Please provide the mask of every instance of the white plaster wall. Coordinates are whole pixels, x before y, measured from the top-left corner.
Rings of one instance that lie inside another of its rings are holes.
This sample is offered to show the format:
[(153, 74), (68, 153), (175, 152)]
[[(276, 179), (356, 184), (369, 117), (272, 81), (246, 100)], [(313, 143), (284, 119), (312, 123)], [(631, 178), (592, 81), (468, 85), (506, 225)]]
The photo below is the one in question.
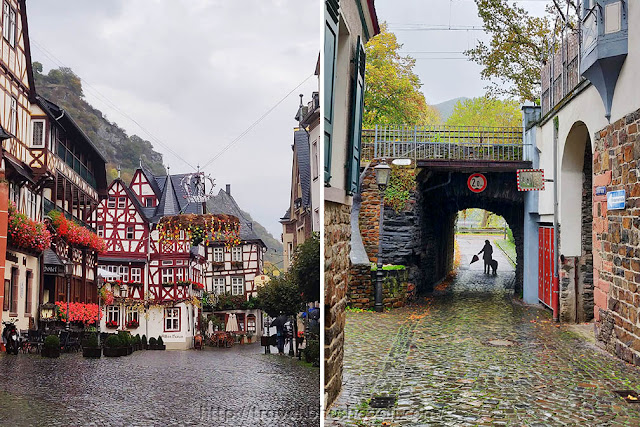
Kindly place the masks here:
[[(39, 307), (38, 301), (40, 284), (40, 269), (38, 257), (33, 256), (9, 249), (7, 252), (15, 254), (18, 258), (18, 263), (7, 260), (5, 267), (5, 279), (10, 280), (13, 267), (17, 267), (19, 271), (18, 284), (18, 294), (17, 317), (10, 317), (10, 311), (2, 311), (2, 320), (16, 319), (16, 327), (20, 330), (27, 330), (29, 327), (29, 317), (37, 318), (37, 311)], [(32, 281), (31, 300), (31, 312), (29, 316), (25, 314), (26, 293), (27, 281), (27, 270), (31, 271), (33, 275)], [(26, 265), (22, 262), (26, 260)], [(1, 285), (4, 286), (4, 280)], [(8, 298), (7, 294), (4, 298)]]

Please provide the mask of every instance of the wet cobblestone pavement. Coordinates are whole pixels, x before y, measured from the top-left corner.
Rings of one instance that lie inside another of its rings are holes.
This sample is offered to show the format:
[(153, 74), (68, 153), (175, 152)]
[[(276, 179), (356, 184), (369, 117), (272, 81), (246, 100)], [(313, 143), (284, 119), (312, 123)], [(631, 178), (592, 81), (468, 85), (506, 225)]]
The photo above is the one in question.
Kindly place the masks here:
[(58, 359), (46, 359), (36, 355), (0, 356), (0, 424), (9, 426), (44, 425), (54, 426), (105, 425), (113, 426), (138, 425), (281, 426), (319, 426), (319, 369), (305, 366), (287, 356), (261, 354), (261, 346), (254, 344), (222, 349), (208, 348), (202, 351), (138, 351), (129, 356), (118, 358), (84, 359), (81, 353), (64, 354)]
[[(566, 326), (553, 324), (546, 310), (520, 304), (509, 291), (514, 272), (501, 270), (496, 277), (483, 275), (481, 261), (468, 267), (468, 257), (463, 257), (461, 271), (450, 283), (438, 287), (436, 293), (418, 305), (381, 313), (347, 313), (343, 390), (327, 415), (327, 425), (449, 425), (453, 426), (496, 425), (531, 426), (640, 426), (640, 404), (628, 404), (612, 391), (628, 389), (640, 391), (640, 370), (616, 359), (585, 341)], [(369, 399), (376, 394), (395, 397), (395, 405), (389, 409), (372, 409)]]

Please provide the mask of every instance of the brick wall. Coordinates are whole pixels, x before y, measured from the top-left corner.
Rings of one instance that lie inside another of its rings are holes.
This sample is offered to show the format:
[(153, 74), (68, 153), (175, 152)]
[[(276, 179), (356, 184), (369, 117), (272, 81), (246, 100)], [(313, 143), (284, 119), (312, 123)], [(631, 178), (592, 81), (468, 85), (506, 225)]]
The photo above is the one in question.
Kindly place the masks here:
[(325, 235), (324, 239), (325, 271), (325, 339), (324, 345), (325, 381), (325, 404), (327, 409), (338, 395), (342, 384), (342, 369), (344, 337), (345, 313), (350, 262), (349, 257), (351, 233), (350, 224), (350, 206), (325, 201), (324, 214), (324, 223)]
[(593, 162), (593, 187), (606, 186), (607, 191), (626, 190), (626, 209), (607, 211), (606, 196), (594, 196), (593, 211), (593, 245), (594, 311), (596, 336), (600, 345), (629, 363), (640, 365), (640, 328), (638, 324), (638, 312), (640, 305), (640, 294), (637, 287), (640, 280), (640, 186), (636, 169), (640, 153), (640, 137), (638, 130), (640, 119), (640, 109), (608, 126), (595, 135), (595, 150)]
[[(348, 289), (348, 306), (363, 309), (373, 309), (375, 304), (375, 295), (376, 271), (371, 271), (370, 266), (352, 266), (350, 270), (350, 277)], [(408, 295), (408, 270), (384, 270), (383, 287), (383, 304), (385, 308), (396, 308), (406, 306)]]

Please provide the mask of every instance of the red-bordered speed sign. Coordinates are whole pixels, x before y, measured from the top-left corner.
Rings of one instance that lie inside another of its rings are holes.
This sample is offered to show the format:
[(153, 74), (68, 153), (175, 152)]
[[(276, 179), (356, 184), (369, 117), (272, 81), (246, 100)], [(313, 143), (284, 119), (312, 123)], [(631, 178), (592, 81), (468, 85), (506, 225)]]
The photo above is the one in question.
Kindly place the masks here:
[(482, 173), (476, 173), (469, 176), (467, 183), (469, 190), (475, 193), (479, 193), (485, 190), (487, 186), (487, 179)]

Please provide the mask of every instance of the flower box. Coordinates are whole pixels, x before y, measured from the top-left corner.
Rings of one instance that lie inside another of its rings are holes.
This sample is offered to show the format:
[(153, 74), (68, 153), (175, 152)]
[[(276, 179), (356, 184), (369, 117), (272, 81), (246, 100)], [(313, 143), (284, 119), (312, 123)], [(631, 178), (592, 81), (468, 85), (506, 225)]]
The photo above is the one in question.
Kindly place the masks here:
[(112, 348), (108, 347), (104, 347), (103, 350), (103, 355), (106, 357), (118, 357), (122, 356), (120, 347)]
[(139, 322), (136, 320), (126, 321), (126, 328), (129, 329), (134, 329), (139, 327)]
[(106, 327), (110, 329), (117, 329), (119, 325), (117, 321), (107, 321), (106, 323)]
[(87, 248), (99, 252), (104, 252), (106, 245), (104, 240), (88, 229), (68, 219), (59, 211), (54, 210), (49, 213), (53, 227), (54, 225), (57, 235), (63, 238), (71, 245), (78, 247)]
[(17, 211), (13, 203), (10, 203), (8, 210), (8, 226), (7, 235), (9, 245), (19, 249), (38, 254), (42, 253), (46, 249), (50, 247), (52, 238), (44, 223), (37, 222), (32, 220), (25, 215)]
[(241, 261), (232, 261), (231, 264), (231, 269), (242, 269), (243, 267), (243, 262)]

